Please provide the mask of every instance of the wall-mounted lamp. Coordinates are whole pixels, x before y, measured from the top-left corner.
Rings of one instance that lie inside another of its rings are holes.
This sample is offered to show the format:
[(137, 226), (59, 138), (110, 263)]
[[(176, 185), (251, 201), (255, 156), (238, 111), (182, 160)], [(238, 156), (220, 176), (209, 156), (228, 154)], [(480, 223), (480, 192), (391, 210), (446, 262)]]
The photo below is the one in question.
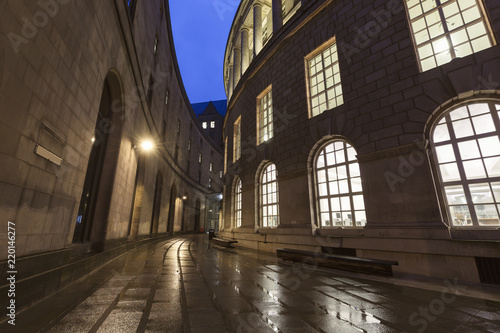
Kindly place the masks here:
[(184, 199), (184, 201), (188, 199), (188, 198), (185, 194), (182, 198), (183, 201)]
[(137, 144), (132, 147), (135, 149), (139, 148), (144, 151), (150, 151), (154, 149), (155, 145), (153, 141), (149, 140), (144, 140), (138, 144)]

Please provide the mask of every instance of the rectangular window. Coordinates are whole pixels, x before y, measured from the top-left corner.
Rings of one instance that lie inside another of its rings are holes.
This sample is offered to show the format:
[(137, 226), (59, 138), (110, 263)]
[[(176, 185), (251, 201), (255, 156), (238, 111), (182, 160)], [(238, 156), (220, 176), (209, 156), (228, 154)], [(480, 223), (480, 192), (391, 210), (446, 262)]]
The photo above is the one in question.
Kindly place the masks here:
[(241, 155), (241, 115), (236, 121), (234, 124), (234, 139), (233, 144), (234, 148), (233, 155), (233, 163), (240, 159)]
[(202, 153), (199, 153), (199, 163), (202, 163)]
[(215, 121), (211, 121), (210, 124), (210, 128), (213, 128), (211, 129), (215, 128)]
[(188, 140), (188, 151), (191, 151), (191, 140)]
[(421, 71), (425, 71), (445, 64), (456, 58), (464, 57), (490, 47), (495, 44), (488, 21), (485, 14), (480, 0), (409, 0), (405, 1), (418, 59), (420, 64)]
[(209, 166), (209, 171), (212, 172), (213, 170), (213, 163), (210, 163)]
[(267, 141), (273, 137), (273, 111), (272, 90), (272, 86), (269, 86), (266, 90), (257, 97), (257, 146)]
[(165, 98), (165, 105), (168, 105), (169, 95), (169, 91), (167, 88)]
[(213, 179), (209, 178), (208, 188), (210, 188), (211, 190), (212, 186), (212, 180)]
[(203, 129), (206, 129), (207, 127), (207, 122), (203, 122), (202, 125)]
[(336, 107), (344, 103), (343, 96), (338, 56), (335, 38), (322, 46), (306, 57), (306, 72), (308, 76), (307, 81), (309, 92), (310, 103), (309, 107), (310, 111), (310, 117), (317, 116), (325, 111)]
[(224, 178), (223, 177), (223, 171), (220, 171), (219, 174), (220, 179)]

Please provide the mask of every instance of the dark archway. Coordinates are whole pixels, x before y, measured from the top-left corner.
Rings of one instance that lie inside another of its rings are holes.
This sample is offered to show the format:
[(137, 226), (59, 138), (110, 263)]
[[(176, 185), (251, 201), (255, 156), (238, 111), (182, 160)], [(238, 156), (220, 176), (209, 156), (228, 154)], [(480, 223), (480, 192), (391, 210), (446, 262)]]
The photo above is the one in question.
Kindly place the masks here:
[(153, 209), (151, 223), (150, 234), (152, 235), (156, 235), (158, 234), (158, 230), (159, 220), (161, 208), (161, 202), (163, 187), (163, 178), (160, 172), (158, 172), (156, 179), (155, 191), (154, 195), (153, 204)]
[(167, 229), (167, 233), (173, 234), (174, 226), (175, 213), (176, 203), (177, 189), (176, 191), (175, 183), (171, 188), (170, 194), (169, 207), (168, 220)]
[(73, 243), (91, 243), (91, 250), (101, 252), (104, 248), (113, 188), (121, 141), (123, 118), (122, 88), (120, 79), (116, 72), (110, 71), (105, 79), (94, 133), (93, 144), (88, 161), (87, 170), (79, 206), (73, 238)]

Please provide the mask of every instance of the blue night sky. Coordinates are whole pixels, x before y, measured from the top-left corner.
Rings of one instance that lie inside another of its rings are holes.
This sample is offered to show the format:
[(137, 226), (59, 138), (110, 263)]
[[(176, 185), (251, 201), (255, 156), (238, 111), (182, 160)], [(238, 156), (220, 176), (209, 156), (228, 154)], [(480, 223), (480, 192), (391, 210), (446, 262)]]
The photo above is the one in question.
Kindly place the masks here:
[(234, 0), (170, 0), (170, 10), (175, 48), (184, 84), (191, 103), (220, 100), (226, 99), (223, 82), (223, 62), (226, 44), (230, 28), (236, 11), (240, 1)]

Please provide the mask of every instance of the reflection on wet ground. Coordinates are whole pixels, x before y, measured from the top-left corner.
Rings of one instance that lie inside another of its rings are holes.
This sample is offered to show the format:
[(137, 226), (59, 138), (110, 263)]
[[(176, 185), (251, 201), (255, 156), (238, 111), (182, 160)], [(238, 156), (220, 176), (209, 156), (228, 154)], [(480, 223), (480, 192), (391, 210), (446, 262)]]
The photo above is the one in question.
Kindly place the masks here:
[(461, 296), (456, 294), (457, 286), (456, 281), (443, 281), (441, 291), (431, 291), (362, 279), (304, 265), (290, 265), (282, 263), (273, 255), (240, 249), (224, 249), (210, 246), (204, 235), (176, 237), (157, 245), (144, 246), (126, 254), (92, 275), (18, 315), (16, 330), (0, 325), (0, 331), (65, 333), (70, 332), (256, 332), (445, 332), (500, 332), (500, 303)]

